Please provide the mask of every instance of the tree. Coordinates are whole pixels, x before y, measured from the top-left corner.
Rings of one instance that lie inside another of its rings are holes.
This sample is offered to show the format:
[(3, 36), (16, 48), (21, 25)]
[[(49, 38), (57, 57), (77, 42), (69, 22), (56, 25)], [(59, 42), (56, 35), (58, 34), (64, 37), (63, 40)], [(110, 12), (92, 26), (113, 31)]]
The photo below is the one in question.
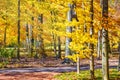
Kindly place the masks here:
[(17, 58), (20, 59), (20, 0), (18, 0), (18, 37), (17, 35), (18, 43), (18, 47), (17, 54)]
[[(71, 51), (69, 47), (70, 43), (72, 40), (71, 38), (67, 37), (66, 38), (66, 43), (65, 54), (65, 58), (66, 56), (65, 61), (62, 63), (70, 63), (69, 58), (68, 60), (67, 56), (71, 54)], [(72, 15), (73, 9), (74, 8), (73, 4), (69, 4), (69, 6), (70, 10), (69, 10), (67, 15), (68, 21), (70, 21), (71, 23), (72, 19)], [(67, 34), (68, 33), (72, 33), (72, 26), (68, 26), (66, 29)]]
[(117, 68), (119, 72), (120, 68), (120, 42), (118, 42), (118, 49), (119, 55), (118, 54), (119, 57), (118, 64)]
[(107, 31), (108, 23), (108, 0), (103, 0), (102, 3), (102, 70), (103, 76), (103, 80), (109, 80), (109, 69), (108, 56), (108, 29)]
[[(90, 43), (89, 49), (90, 48), (91, 49), (90, 60), (90, 69), (91, 79), (94, 80), (95, 79), (94, 74), (94, 54), (93, 56), (94, 50), (94, 44)], [(90, 19), (91, 17), (90, 26), (90, 35), (92, 39), (94, 33), (93, 20), (94, 15), (93, 6), (93, 0), (91, 0), (90, 3)]]
[(60, 36), (57, 37), (58, 41), (58, 58), (61, 58), (61, 41)]
[(98, 39), (97, 52), (97, 58), (100, 59), (101, 53), (101, 30), (99, 30), (98, 33)]

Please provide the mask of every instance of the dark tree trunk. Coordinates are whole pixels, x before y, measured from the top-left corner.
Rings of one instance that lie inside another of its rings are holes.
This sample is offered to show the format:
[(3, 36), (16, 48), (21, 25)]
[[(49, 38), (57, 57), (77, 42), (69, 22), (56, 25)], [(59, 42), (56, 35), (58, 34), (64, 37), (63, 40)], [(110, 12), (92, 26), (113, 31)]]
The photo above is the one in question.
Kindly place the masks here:
[[(43, 30), (41, 26), (40, 29), (41, 33), (39, 35), (40, 47), (41, 52), (42, 56), (42, 59), (46, 58), (47, 55), (46, 54), (44, 48), (44, 40), (42, 36), (43, 34)], [(39, 21), (42, 25), (43, 23), (43, 14), (40, 14), (38, 18)]]
[(118, 71), (120, 71), (120, 52), (119, 54), (118, 65)]
[(56, 47), (57, 49), (56, 42), (56, 36), (53, 32), (53, 49), (57, 60), (57, 50)]
[(30, 30), (31, 36), (31, 43), (30, 41), (31, 45), (30, 49), (31, 51), (30, 50), (31, 53), (31, 57), (33, 57), (33, 51), (34, 43), (33, 30), (33, 26), (31, 26), (31, 32)]
[(17, 56), (18, 59), (20, 59), (20, 0), (18, 0), (18, 35), (17, 39), (18, 43)]
[(4, 47), (6, 47), (6, 36), (7, 32), (6, 34), (7, 30), (7, 23), (5, 28), (4, 35)]
[(118, 44), (118, 48), (119, 56), (118, 63), (117, 70), (120, 71), (120, 41)]
[[(95, 79), (94, 74), (94, 54), (93, 56), (94, 50), (94, 44), (90, 43), (91, 54), (90, 55), (90, 69), (91, 79), (94, 80)], [(90, 3), (90, 16), (91, 20), (90, 25), (90, 33), (91, 39), (94, 33), (93, 20), (94, 15), (93, 6), (93, 0), (91, 0)]]
[(61, 58), (61, 43), (60, 36), (58, 36), (58, 58)]

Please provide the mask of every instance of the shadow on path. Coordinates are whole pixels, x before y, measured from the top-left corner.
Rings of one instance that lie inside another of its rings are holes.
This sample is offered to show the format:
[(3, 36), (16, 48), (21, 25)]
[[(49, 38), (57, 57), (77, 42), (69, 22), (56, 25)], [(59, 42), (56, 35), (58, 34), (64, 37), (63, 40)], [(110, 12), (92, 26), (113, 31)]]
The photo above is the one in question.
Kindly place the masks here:
[[(56, 72), (60, 73), (67, 72), (76, 71), (77, 70), (76, 67), (42, 67), (40, 68), (22, 68), (10, 69), (6, 69), (0, 70), (0, 74), (5, 73), (26, 73), (39, 72)], [(83, 70), (89, 70), (89, 66), (81, 66), (80, 69)], [(97, 65), (96, 67), (95, 65), (95, 69), (98, 69), (103, 67), (101, 65)], [(117, 66), (110, 66), (110, 68), (116, 68), (117, 70)]]

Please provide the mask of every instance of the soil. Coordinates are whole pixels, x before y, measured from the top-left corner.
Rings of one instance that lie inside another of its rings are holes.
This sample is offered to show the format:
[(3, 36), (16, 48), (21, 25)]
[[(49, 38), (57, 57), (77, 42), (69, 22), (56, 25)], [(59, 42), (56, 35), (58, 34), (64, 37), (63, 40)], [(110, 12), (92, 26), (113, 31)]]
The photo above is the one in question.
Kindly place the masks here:
[[(54, 58), (49, 58), (51, 57), (47, 58), (44, 60), (44, 63), (42, 60), (38, 60), (30, 59), (26, 61), (24, 59), (20, 59), (22, 60), (18, 63), (19, 62), (10, 62), (10, 64), (6, 66), (8, 70), (20, 68), (22, 69), (27, 68), (42, 68), (40, 69), (45, 68), (51, 68), (62, 67), (60, 68), (67, 67), (75, 67), (76, 65), (75, 63), (69, 64), (61, 64), (63, 60), (59, 59), (57, 60)], [(41, 71), (25, 72), (13, 71), (9, 72), (5, 71), (5, 72), (1, 72), (0, 75), (0, 80), (55, 80), (54, 77), (56, 75), (62, 73), (57, 71), (56, 72), (54, 71)], [(117, 66), (118, 62), (118, 57), (111, 57), (109, 60), (110, 67), (111, 66)], [(85, 66), (83, 67), (87, 66), (89, 69), (88, 65), (89, 67), (89, 60), (87, 59), (81, 59), (81, 63), (80, 61), (81, 67)], [(95, 59), (95, 66), (96, 66), (100, 65), (101, 67), (101, 60), (99, 60)], [(66, 72), (65, 69), (64, 72)], [(4, 69), (2, 70), (4, 71)], [(71, 70), (72, 72), (72, 69)]]
[(6, 73), (0, 74), (0, 80), (55, 80), (54, 77), (54, 76), (58, 74), (59, 73), (49, 72), (40, 72), (26, 73), (22, 73), (16, 72), (18, 73)]

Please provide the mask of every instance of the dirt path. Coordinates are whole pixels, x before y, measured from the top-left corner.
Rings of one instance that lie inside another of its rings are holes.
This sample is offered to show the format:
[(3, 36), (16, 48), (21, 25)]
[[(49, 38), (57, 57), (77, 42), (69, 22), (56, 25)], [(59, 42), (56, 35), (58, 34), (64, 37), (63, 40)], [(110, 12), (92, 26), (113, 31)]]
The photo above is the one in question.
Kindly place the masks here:
[(57, 74), (58, 74), (60, 73), (48, 72), (37, 72), (27, 73), (13, 72), (11, 73), (6, 73), (0, 74), (0, 80), (55, 80), (53, 76)]
[[(68, 66), (70, 67), (64, 66), (59, 66), (55, 67), (51, 66), (53, 67), (48, 67), (32, 68), (22, 68), (8, 69), (4, 69), (0, 70), (0, 80), (55, 80), (54, 78), (54, 74), (55, 75), (59, 74), (63, 72), (76, 71), (76, 67), (74, 66)], [(89, 69), (89, 65), (87, 64), (90, 62), (85, 60), (81, 61), (81, 70), (84, 70)], [(115, 59), (111, 59), (109, 60), (110, 68), (118, 68), (116, 67), (118, 62), (116, 59)], [(101, 68), (101, 60), (97, 60), (96, 62), (95, 60), (95, 68)], [(86, 64), (83, 63), (85, 62)]]

